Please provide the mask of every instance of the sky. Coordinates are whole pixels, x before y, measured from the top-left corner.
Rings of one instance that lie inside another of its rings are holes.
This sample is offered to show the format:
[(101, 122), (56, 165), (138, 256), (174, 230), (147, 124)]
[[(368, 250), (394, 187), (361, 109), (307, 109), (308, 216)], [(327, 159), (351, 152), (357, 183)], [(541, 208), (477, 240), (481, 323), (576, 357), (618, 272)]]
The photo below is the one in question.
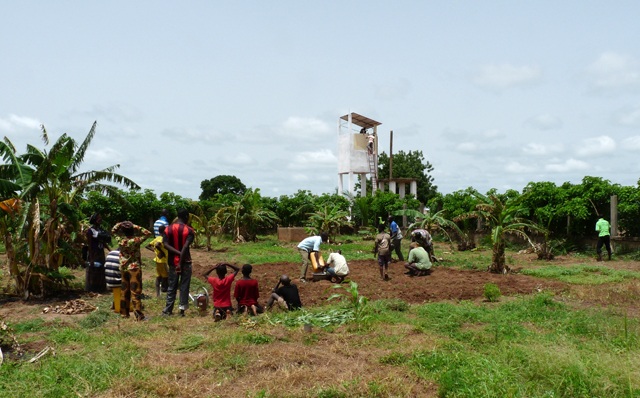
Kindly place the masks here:
[(338, 119), (352, 111), (378, 121), (379, 151), (390, 152), (390, 134), (393, 130), (393, 152), (419, 150), (433, 166), (434, 183), (443, 194), (472, 187), (482, 191), (515, 189), (520, 191), (530, 182), (580, 183), (584, 176), (598, 176), (620, 185), (636, 185), (640, 176), (640, 1), (374, 1), (124, 1), (0, 1), (0, 137), (7, 137), (21, 154), (28, 143), (44, 149), (39, 126), (44, 124), (52, 142), (64, 133), (82, 142), (95, 120), (98, 127), (84, 163), (85, 170), (99, 170), (119, 163), (118, 172), (159, 195), (165, 191), (196, 200), (201, 193), (200, 182), (221, 175), (236, 175), (247, 187), (260, 189), (262, 196), (290, 195), (302, 189), (318, 194), (335, 192), (338, 186)]

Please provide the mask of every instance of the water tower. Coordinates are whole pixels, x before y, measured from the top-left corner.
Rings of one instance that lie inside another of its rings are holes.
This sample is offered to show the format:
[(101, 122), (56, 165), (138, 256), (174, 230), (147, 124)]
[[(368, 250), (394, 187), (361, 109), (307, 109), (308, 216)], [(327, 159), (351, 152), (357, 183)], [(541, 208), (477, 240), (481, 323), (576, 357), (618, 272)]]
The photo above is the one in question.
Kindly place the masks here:
[(377, 188), (378, 152), (378, 139), (377, 128), (381, 123), (353, 112), (339, 118), (338, 125), (338, 173), (339, 177), (338, 194), (343, 194), (344, 176), (348, 176), (348, 192), (355, 196), (355, 182), (354, 175), (360, 176), (361, 186), (361, 196), (366, 196), (366, 179), (368, 174), (370, 176), (373, 193)]

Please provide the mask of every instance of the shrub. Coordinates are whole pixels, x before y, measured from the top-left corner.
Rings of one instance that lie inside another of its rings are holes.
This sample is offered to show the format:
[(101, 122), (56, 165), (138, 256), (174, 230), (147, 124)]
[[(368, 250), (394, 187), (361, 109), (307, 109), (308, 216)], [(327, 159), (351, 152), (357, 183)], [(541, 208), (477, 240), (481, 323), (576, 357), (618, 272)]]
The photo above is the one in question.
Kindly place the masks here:
[(492, 302), (497, 302), (500, 296), (501, 296), (501, 292), (499, 288), (496, 284), (490, 283), (484, 285), (484, 295), (487, 301)]

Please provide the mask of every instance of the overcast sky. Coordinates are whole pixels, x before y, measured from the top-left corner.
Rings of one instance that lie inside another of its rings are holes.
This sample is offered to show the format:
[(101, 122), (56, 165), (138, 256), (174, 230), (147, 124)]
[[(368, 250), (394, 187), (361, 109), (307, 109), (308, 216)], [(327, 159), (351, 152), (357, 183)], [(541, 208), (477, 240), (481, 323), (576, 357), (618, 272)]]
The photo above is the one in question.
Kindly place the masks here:
[(489, 188), (521, 190), (529, 181), (580, 182), (585, 175), (598, 176), (623, 185), (636, 185), (640, 175), (640, 7), (639, 1), (276, 1), (0, 1), (0, 137), (7, 136), (22, 153), (28, 143), (43, 147), (39, 125), (44, 124), (53, 140), (64, 132), (82, 141), (95, 120), (99, 127), (84, 165), (89, 170), (120, 164), (119, 172), (147, 189), (198, 199), (201, 181), (223, 174), (238, 176), (247, 187), (260, 188), (264, 196), (288, 195), (304, 188), (318, 194), (337, 191), (337, 127), (339, 117), (353, 111), (379, 121), (380, 150), (389, 153), (389, 130), (394, 130), (394, 151), (421, 150), (434, 167), (433, 176), (440, 192), (447, 193), (472, 186), (485, 193)]

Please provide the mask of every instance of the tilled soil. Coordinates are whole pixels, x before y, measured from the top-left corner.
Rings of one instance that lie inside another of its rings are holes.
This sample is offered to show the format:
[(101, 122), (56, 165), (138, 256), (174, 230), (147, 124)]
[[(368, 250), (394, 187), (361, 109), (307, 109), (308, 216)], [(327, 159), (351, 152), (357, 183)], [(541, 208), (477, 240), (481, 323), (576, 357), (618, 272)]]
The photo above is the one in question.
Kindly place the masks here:
[[(412, 304), (448, 300), (480, 300), (484, 298), (484, 285), (488, 283), (496, 284), (504, 295), (528, 294), (546, 290), (557, 292), (565, 289), (566, 284), (551, 280), (547, 280), (516, 274), (498, 275), (483, 271), (461, 270), (439, 266), (434, 267), (432, 272), (429, 276), (411, 277), (404, 274), (405, 270), (402, 263), (392, 263), (389, 269), (390, 281), (381, 280), (377, 261), (373, 260), (349, 261), (350, 273), (342, 285), (347, 288), (349, 280), (358, 283), (358, 293), (372, 300), (397, 298)], [(333, 288), (334, 284), (327, 280), (312, 282), (310, 269), (307, 273), (308, 282), (303, 283), (298, 280), (300, 272), (300, 263), (274, 263), (272, 264), (253, 264), (252, 277), (259, 281), (261, 301), (266, 301), (282, 274), (287, 274), (297, 286), (304, 306), (314, 306), (323, 305), (332, 294), (337, 293)], [(199, 264), (197, 256), (194, 256), (194, 277), (207, 270)]]

